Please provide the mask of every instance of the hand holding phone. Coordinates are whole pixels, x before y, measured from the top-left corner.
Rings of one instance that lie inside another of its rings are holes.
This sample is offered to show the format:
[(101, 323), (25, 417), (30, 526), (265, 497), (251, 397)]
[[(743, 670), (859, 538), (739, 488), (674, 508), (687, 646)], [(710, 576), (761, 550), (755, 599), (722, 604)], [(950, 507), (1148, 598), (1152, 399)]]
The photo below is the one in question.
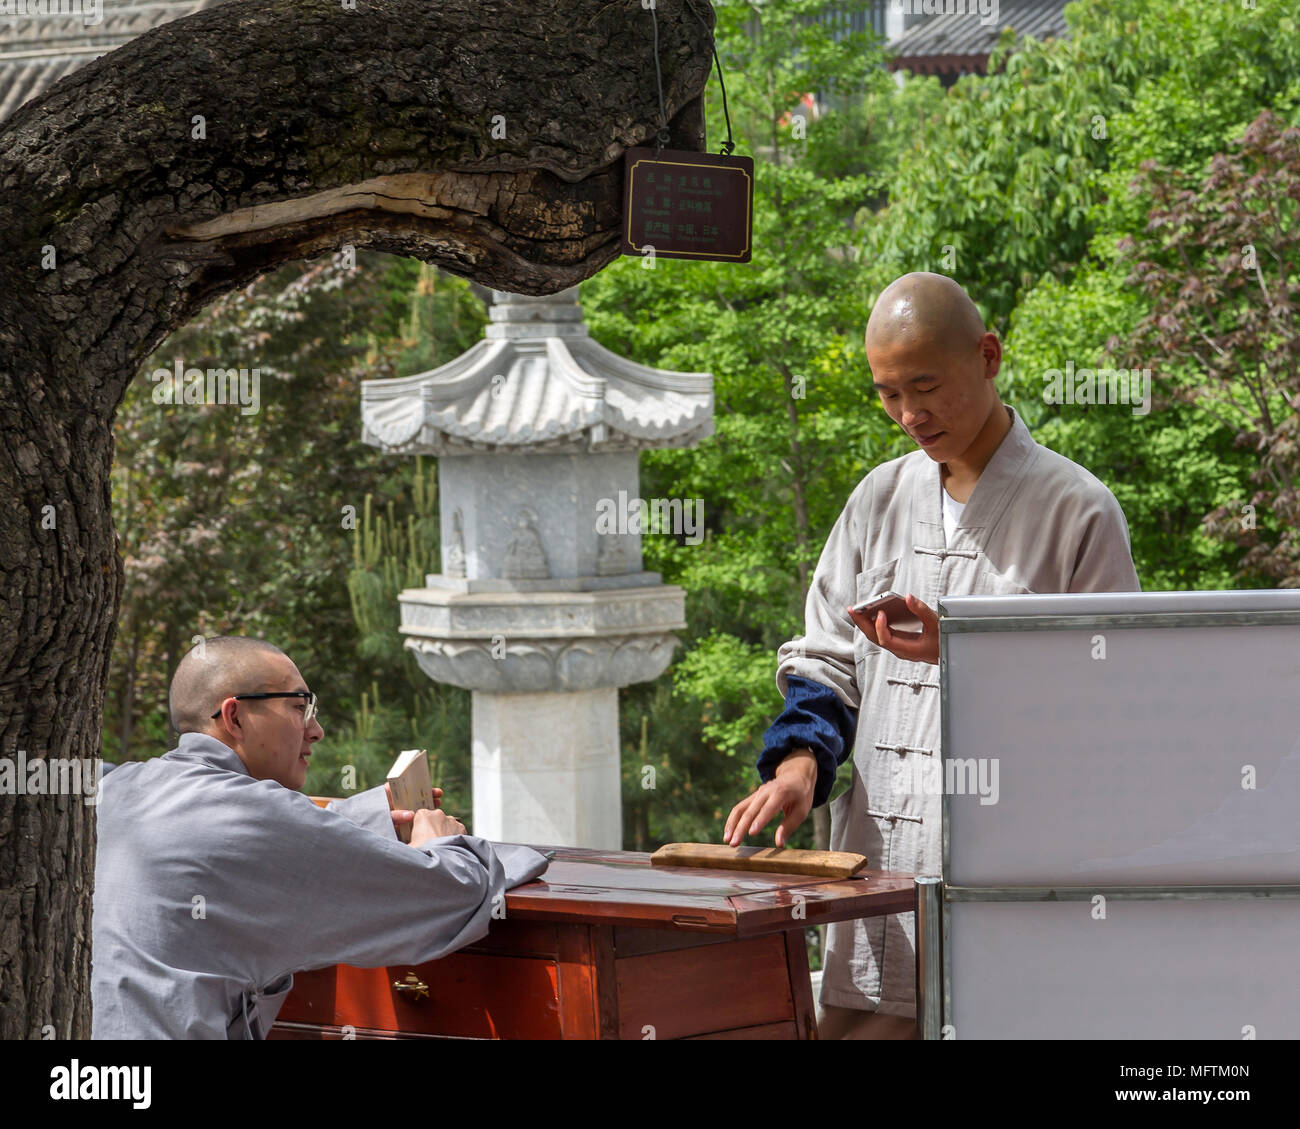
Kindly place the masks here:
[[(938, 614), (915, 595), (905, 597), (888, 590), (857, 606), (844, 608), (871, 642), (901, 659), (938, 665), (940, 661)], [(878, 619), (883, 611), (885, 619), (883, 626)]]
[(891, 632), (919, 635), (924, 629), (922, 622), (908, 607), (903, 596), (891, 590), (876, 595), (869, 600), (851, 609), (856, 613), (866, 615), (874, 622), (878, 612), (883, 611)]

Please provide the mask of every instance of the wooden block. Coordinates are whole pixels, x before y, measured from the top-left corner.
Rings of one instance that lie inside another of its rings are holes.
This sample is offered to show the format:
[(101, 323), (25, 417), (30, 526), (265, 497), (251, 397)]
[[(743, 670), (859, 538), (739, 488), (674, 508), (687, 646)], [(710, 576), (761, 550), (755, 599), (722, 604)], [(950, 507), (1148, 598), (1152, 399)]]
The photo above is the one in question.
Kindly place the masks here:
[[(399, 756), (386, 777), (391, 792), (393, 808), (409, 810), (431, 809), (435, 808), (427, 759), (425, 750), (405, 750)], [(412, 824), (404, 824), (397, 828), (398, 837), (404, 842), (410, 842)]]
[(665, 845), (653, 853), (650, 861), (653, 866), (677, 866), (733, 869), (762, 872), (849, 878), (868, 865), (867, 857), (855, 853), (777, 848), (741, 847), (734, 848), (724, 844), (675, 843)]

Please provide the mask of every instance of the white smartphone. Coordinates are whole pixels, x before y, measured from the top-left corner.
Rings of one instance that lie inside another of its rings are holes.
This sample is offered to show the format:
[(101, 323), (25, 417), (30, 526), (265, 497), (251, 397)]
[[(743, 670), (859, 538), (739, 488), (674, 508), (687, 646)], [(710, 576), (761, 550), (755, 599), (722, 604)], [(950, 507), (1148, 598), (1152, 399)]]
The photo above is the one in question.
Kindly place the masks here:
[(854, 612), (868, 615), (874, 620), (877, 612), (884, 611), (891, 631), (906, 633), (921, 634), (924, 629), (922, 623), (908, 608), (902, 595), (890, 590), (876, 595), (869, 600), (855, 607)]

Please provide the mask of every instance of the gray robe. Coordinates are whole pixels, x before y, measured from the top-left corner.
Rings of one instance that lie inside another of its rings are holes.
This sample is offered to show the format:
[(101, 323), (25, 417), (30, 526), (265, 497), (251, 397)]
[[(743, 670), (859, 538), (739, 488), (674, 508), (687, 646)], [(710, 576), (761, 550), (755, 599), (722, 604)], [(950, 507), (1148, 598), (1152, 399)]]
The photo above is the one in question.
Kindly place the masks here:
[[(1013, 408), (1012, 426), (980, 476), (949, 546), (944, 541), (939, 464), (919, 450), (873, 469), (853, 491), (828, 538), (807, 595), (805, 637), (781, 645), (776, 683), (784, 696), (789, 674), (830, 685), (846, 705), (859, 711), (849, 790), (831, 803), (831, 849), (865, 854), (873, 868), (940, 876), (942, 796), (917, 783), (924, 779), (907, 758), (940, 758), (939, 667), (900, 659), (871, 643), (844, 610), (886, 590), (915, 594), (933, 609), (944, 595), (1139, 591), (1123, 512), (1108, 488), (1084, 468), (1035, 442)], [(916, 1015), (914, 917), (911, 913), (829, 925), (821, 998), (823, 1004), (912, 1016)], [(1014, 687), (1009, 687), (1008, 710), (1014, 710)]]
[(343, 962), (365, 967), (419, 963), (439, 958), (486, 935), (493, 912), (504, 913), (504, 890), (541, 875), (548, 863), (537, 851), (467, 835), (445, 836), (416, 849), (397, 840), (382, 785), (321, 810), (304, 794), (251, 777), (233, 749), (209, 736), (182, 734), (178, 748), (155, 760), (122, 765), (104, 776), (98, 811), (98, 842), (93, 911), (92, 1038), (264, 1038), (292, 984), (292, 972)]

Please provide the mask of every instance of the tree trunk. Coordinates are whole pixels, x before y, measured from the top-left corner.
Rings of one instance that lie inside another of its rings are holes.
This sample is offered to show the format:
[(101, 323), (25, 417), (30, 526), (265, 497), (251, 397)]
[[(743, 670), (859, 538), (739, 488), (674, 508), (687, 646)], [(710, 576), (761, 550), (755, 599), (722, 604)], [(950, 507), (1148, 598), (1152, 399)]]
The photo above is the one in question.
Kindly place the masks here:
[[(653, 140), (660, 125), (650, 13), (638, 0), (357, 0), (355, 9), (282, 0), (234, 0), (148, 32), (70, 75), (0, 128), (0, 493), (0, 565), (6, 580), (0, 639), (0, 756), (98, 757), (110, 650), (124, 582), (110, 511), (111, 420), (125, 388), (146, 356), (204, 305), (287, 261), (363, 246), (422, 259), (488, 286), (529, 294), (553, 293), (589, 277), (618, 256), (623, 150)], [(94, 811), (77, 796), (2, 796), (0, 805), (0, 1038), (39, 1036), (47, 1024), (60, 1037), (88, 1035)], [(704, 148), (702, 96), (711, 61), (709, 4), (659, 0), (657, 12), (664, 101), (673, 148)]]

